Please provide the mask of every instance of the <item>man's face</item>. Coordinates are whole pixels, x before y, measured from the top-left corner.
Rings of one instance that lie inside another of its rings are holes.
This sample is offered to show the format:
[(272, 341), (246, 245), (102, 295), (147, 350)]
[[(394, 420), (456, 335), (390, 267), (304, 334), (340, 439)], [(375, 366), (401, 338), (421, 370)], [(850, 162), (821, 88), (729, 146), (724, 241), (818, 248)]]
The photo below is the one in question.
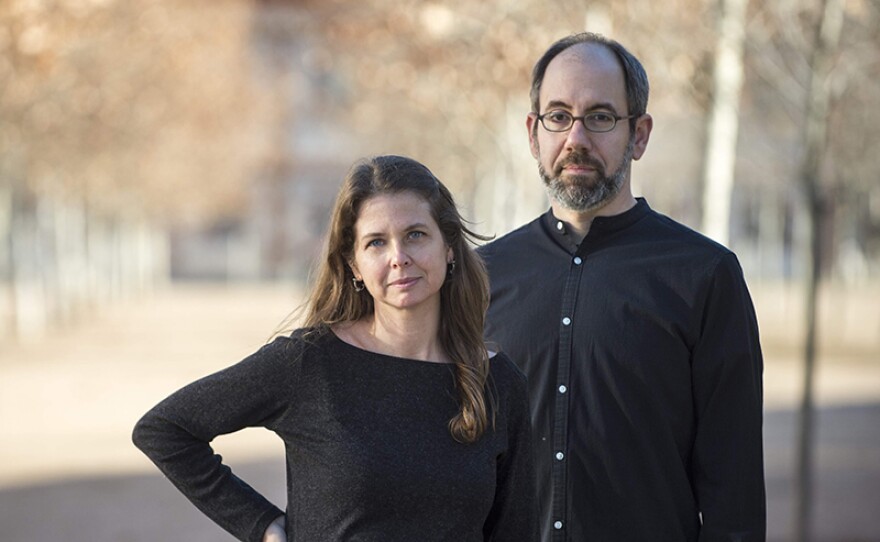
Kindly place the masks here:
[[(551, 174), (545, 168), (539, 159), (538, 166), (539, 174), (545, 185), (551, 198), (567, 209), (580, 212), (593, 210), (602, 207), (619, 195), (628, 178), (634, 147), (634, 138), (630, 137), (619, 165), (614, 171), (608, 174), (603, 163), (592, 157), (586, 152), (579, 149), (574, 150), (558, 163)], [(583, 173), (573, 173), (572, 170), (587, 170)]]
[[(566, 209), (581, 212), (594, 210), (632, 197), (629, 181), (631, 160), (640, 158), (644, 151), (650, 129), (650, 117), (646, 115), (639, 120), (635, 131), (631, 131), (628, 120), (620, 120), (612, 131), (603, 133), (588, 132), (581, 121), (576, 121), (569, 131), (556, 133), (547, 131), (537, 119), (537, 115), (530, 114), (527, 121), (532, 152), (538, 162), (539, 171), (551, 198)], [(580, 44), (568, 48), (553, 59), (546, 70), (540, 94), (540, 115), (555, 110), (565, 111), (576, 117), (595, 112), (603, 112), (618, 116), (629, 116), (623, 72), (614, 54), (604, 47), (596, 44)]]

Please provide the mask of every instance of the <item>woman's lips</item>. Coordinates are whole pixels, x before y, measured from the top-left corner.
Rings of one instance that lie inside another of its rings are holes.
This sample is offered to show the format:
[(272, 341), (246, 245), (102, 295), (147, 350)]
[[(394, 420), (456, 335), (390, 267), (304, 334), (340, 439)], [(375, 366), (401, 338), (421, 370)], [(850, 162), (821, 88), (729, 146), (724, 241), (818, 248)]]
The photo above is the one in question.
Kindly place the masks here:
[(408, 277), (393, 281), (389, 284), (392, 286), (401, 287), (405, 287), (409, 286), (417, 281), (419, 277)]

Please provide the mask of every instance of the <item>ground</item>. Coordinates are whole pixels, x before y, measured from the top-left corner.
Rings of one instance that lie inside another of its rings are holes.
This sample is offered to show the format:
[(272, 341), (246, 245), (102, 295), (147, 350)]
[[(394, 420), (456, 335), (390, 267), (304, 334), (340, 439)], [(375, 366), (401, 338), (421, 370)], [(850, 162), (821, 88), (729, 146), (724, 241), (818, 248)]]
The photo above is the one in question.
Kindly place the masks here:
[[(257, 286), (175, 285), (138, 299), (114, 304), (35, 343), (0, 346), (0, 539), (4, 542), (63, 540), (67, 542), (228, 541), (234, 540), (199, 514), (130, 443), (130, 430), (139, 416), (161, 398), (195, 378), (231, 364), (263, 345), (302, 298), (293, 288)], [(843, 288), (827, 287), (821, 302), (823, 312), (818, 377), (813, 524), (814, 542), (880, 542), (880, 420), (880, 288), (860, 289), (856, 295)], [(788, 540), (791, 533), (796, 430), (796, 407), (802, 380), (799, 339), (802, 326), (798, 287), (753, 285), (765, 356), (765, 449), (768, 503), (768, 540)], [(242, 476), (282, 507), (285, 482), (281, 444), (264, 430), (247, 430), (240, 434), (218, 439), (217, 448)]]

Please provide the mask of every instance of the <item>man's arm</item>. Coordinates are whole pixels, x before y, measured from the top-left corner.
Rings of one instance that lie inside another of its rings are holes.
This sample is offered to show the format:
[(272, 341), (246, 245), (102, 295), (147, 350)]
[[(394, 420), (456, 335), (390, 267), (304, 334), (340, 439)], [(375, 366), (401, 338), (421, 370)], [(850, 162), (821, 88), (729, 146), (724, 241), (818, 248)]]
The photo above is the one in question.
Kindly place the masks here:
[(692, 460), (692, 473), (696, 497), (703, 521), (700, 541), (764, 541), (766, 536), (766, 504), (764, 478), (762, 432), (762, 382), (763, 364), (755, 312), (738, 262), (733, 254), (729, 253), (720, 259), (706, 293), (700, 339), (693, 352), (693, 390), (696, 418), (696, 431)]

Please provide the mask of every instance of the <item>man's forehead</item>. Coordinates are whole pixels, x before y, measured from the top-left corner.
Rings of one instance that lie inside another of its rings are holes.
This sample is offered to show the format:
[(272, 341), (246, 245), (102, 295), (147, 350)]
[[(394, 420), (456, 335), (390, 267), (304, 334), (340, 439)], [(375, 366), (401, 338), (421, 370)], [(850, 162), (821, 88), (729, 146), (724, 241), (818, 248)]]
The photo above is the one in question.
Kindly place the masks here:
[(617, 58), (612, 51), (603, 45), (592, 43), (581, 43), (572, 46), (559, 53), (548, 65), (545, 75), (545, 79), (550, 76), (576, 72), (594, 73), (605, 77), (613, 75), (623, 78), (623, 71)]
[(614, 59), (614, 53), (605, 45), (600, 43), (586, 42), (575, 44), (565, 49), (558, 54), (556, 58), (581, 58), (606, 57), (610, 59)]
[(588, 91), (604, 94), (604, 99), (609, 100), (616, 98), (625, 99), (625, 91), (623, 71), (614, 53), (602, 44), (582, 43), (570, 47), (560, 53), (549, 63), (541, 87), (540, 98), (541, 104), (560, 97), (550, 95), (560, 92), (567, 94), (571, 92), (584, 93)]

